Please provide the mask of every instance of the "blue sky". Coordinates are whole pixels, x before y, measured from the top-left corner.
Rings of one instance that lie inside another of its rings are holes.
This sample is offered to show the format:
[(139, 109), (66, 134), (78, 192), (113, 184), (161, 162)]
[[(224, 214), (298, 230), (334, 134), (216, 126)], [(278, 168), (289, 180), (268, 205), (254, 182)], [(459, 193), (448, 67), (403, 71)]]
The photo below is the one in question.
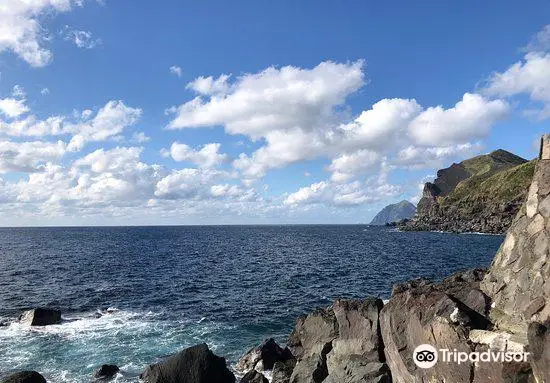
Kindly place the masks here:
[(477, 154), (503, 148), (530, 159), (536, 155), (536, 139), (546, 128), (550, 114), (550, 3), (535, 0), (528, 8), (517, 2), (404, 2), (254, 1), (148, 2), (144, 1), (6, 0), (0, 7), (0, 210), (3, 225), (208, 224), (257, 223), (367, 223), (382, 206), (404, 199), (418, 200), (422, 183), (434, 175), (437, 169)]

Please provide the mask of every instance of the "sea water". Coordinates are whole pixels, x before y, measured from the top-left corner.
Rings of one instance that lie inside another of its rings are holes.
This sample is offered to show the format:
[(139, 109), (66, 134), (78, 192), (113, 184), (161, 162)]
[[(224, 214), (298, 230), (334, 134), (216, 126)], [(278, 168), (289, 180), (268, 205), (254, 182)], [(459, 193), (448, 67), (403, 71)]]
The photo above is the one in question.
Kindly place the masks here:
[[(390, 228), (361, 225), (298, 225), (294, 226), (196, 226), (172, 227), (37, 228), (0, 228), (0, 323), (6, 323), (0, 329), (0, 377), (12, 371), (27, 369), (37, 370), (51, 382), (89, 382), (97, 366), (107, 363), (118, 365), (124, 372), (117, 382), (135, 382), (145, 366), (189, 346), (204, 342), (216, 353), (233, 365), (244, 352), (269, 336), (284, 344), (298, 316), (318, 307), (325, 307), (339, 297), (358, 298), (375, 295), (383, 299), (389, 298), (393, 284), (421, 276), (437, 280), (459, 270), (488, 266), (503, 238), (492, 235), (469, 236), (443, 233), (398, 232)], [(62, 309), (63, 324), (32, 328), (18, 324), (16, 320), (22, 310), (35, 307), (50, 307)]]

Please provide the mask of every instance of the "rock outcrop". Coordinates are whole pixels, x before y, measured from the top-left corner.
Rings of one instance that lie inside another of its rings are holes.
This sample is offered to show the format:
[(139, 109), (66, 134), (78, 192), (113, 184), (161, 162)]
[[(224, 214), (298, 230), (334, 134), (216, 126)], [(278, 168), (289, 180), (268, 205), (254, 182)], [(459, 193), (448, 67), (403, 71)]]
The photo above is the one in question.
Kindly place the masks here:
[(379, 299), (370, 298), (363, 300), (338, 300), (330, 307), (326, 309), (319, 309), (307, 316), (298, 319), (295, 329), (289, 339), (289, 346), (297, 360), (289, 380), (291, 383), (320, 382), (340, 382), (344, 383), (367, 382), (390, 382), (391, 378), (385, 360), (379, 325), (379, 315), (384, 303)]
[(42, 375), (35, 371), (23, 371), (10, 375), (1, 381), (1, 383), (47, 383), (46, 379)]
[(22, 313), (19, 318), (20, 323), (32, 326), (44, 326), (48, 325), (57, 324), (61, 322), (61, 311), (53, 309), (39, 308), (35, 308), (37, 309), (28, 310)]
[(235, 379), (234, 375), (227, 367), (225, 359), (217, 356), (209, 350), (207, 344), (202, 344), (185, 349), (179, 353), (168, 358), (162, 362), (148, 366), (140, 377), (145, 383), (179, 383), (183, 382), (202, 383), (234, 383)]
[(433, 183), (429, 182), (425, 184), (422, 197), (417, 206), (417, 211), (414, 219), (398, 224), (401, 230), (468, 232), (502, 233), (507, 230), (523, 202), (533, 174), (534, 166), (534, 161), (529, 162), (504, 150), (498, 150), (488, 154), (472, 158), (438, 171), (437, 176)]

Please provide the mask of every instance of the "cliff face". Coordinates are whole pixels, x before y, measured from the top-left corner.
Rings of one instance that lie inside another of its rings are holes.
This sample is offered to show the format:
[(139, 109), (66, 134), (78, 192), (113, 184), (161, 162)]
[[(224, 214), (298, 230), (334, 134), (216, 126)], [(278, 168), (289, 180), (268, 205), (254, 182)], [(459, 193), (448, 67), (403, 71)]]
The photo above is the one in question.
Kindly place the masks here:
[(373, 225), (383, 225), (389, 223), (400, 221), (404, 219), (411, 219), (414, 215), (416, 211), (416, 207), (408, 201), (404, 200), (398, 203), (389, 205), (383, 208), (373, 219), (370, 224)]
[(400, 228), (404, 230), (502, 233), (507, 230), (523, 201), (532, 178), (534, 170), (534, 161), (529, 162), (504, 150), (498, 150), (489, 154), (478, 156), (438, 171), (437, 177), (433, 183), (426, 183), (423, 191), (423, 195), (417, 206), (417, 212), (413, 220), (401, 224)]

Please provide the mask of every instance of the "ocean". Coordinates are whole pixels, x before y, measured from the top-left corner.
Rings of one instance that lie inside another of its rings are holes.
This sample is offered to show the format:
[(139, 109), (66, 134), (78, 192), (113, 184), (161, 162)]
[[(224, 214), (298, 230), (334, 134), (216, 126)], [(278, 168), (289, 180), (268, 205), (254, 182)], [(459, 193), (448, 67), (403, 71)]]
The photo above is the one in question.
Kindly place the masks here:
[[(117, 364), (125, 373), (117, 382), (135, 382), (145, 366), (191, 345), (206, 342), (214, 352), (234, 364), (243, 353), (267, 337), (274, 337), (283, 344), (299, 315), (306, 314), (315, 308), (328, 306), (336, 297), (359, 298), (369, 296), (389, 298), (393, 284), (421, 276), (437, 280), (463, 269), (488, 266), (502, 241), (503, 236), (416, 232), (399, 232), (387, 227), (370, 227), (366, 225), (292, 225), (282, 226), (89, 227), (85, 228), (0, 228), (0, 312), (0, 339), (0, 377), (12, 371), (27, 369), (39, 371), (51, 382), (89, 383), (94, 370), (103, 363)], [(35, 307), (61, 308), (64, 320), (62, 324), (37, 328), (22, 327), (15, 321), (22, 310)]]

